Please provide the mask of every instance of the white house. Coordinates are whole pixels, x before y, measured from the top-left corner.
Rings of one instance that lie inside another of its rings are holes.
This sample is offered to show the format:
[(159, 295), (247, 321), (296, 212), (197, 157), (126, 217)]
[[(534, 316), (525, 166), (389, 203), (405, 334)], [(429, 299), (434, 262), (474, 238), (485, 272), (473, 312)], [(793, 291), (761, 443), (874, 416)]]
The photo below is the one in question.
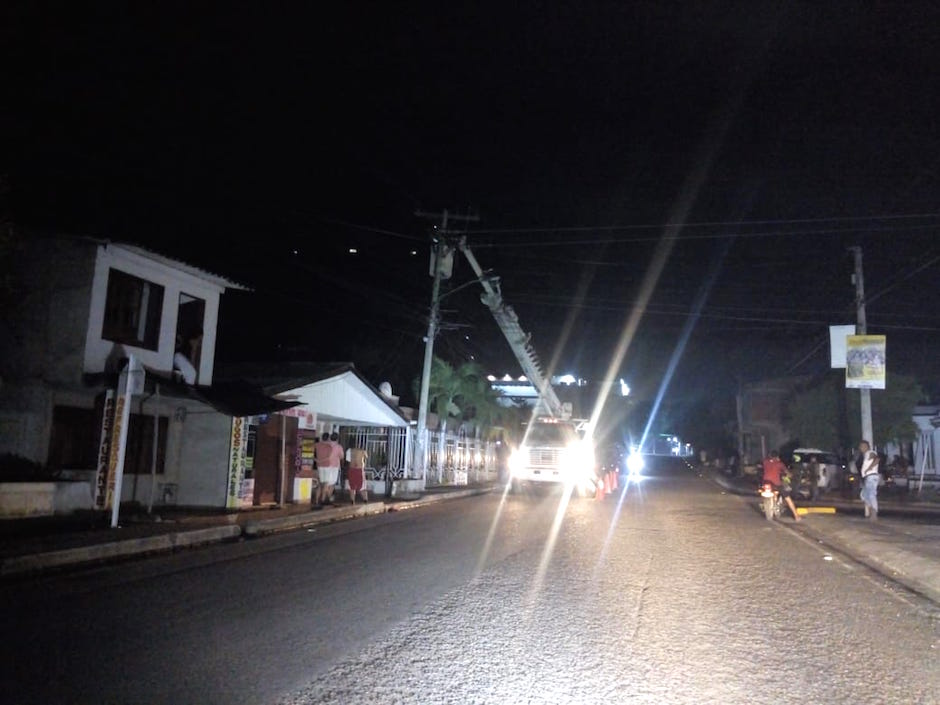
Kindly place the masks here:
[(10, 269), (13, 301), (0, 322), (0, 454), (12, 454), (46, 466), (70, 482), (59, 483), (56, 510), (99, 507), (101, 467), (110, 460), (102, 452), (105, 410), (114, 404), (108, 396), (131, 355), (141, 362), (147, 374), (143, 391), (132, 398), (121, 500), (225, 507), (233, 416), (263, 413), (292, 407), (296, 404), (275, 400), (245, 384), (213, 385), (219, 301), (226, 290), (247, 288), (223, 277), (131, 244), (51, 233), (16, 231)]

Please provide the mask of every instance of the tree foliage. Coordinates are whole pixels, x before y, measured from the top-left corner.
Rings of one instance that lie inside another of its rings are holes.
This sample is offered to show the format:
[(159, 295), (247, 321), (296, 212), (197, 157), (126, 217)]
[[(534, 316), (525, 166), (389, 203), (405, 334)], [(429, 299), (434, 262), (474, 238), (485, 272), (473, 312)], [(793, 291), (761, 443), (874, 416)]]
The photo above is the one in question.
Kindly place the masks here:
[[(432, 361), (428, 391), (428, 408), (438, 415), (442, 428), (446, 428), (449, 419), (453, 418), (471, 422), (477, 426), (486, 426), (503, 421), (506, 415), (497, 402), (498, 395), (489, 384), (483, 371), (477, 362), (465, 362), (455, 367), (440, 357), (435, 356)], [(420, 378), (414, 384), (416, 398), (420, 397)]]
[[(844, 374), (840, 371), (835, 371), (817, 383), (796, 392), (786, 404), (785, 422), (793, 438), (799, 440), (801, 444), (828, 449), (841, 447), (847, 439), (850, 446), (861, 440), (860, 395), (858, 390), (844, 388)], [(923, 400), (924, 394), (920, 385), (913, 377), (888, 373), (885, 390), (871, 390), (872, 422), (874, 439), (867, 439), (878, 445), (891, 441), (910, 441), (916, 437), (917, 428), (912, 418), (913, 408)], [(847, 429), (851, 439), (842, 438), (842, 428)]]

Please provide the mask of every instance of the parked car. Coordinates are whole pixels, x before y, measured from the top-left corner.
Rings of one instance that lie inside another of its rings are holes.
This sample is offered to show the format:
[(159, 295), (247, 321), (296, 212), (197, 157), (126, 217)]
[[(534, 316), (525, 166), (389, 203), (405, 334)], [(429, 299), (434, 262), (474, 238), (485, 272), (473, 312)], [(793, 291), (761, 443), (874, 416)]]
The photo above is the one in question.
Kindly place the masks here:
[(808, 465), (812, 456), (816, 456), (820, 466), (820, 472), (818, 486), (819, 492), (826, 492), (840, 490), (850, 481), (847, 475), (850, 469), (837, 454), (812, 447), (794, 449), (791, 454), (790, 463), (791, 467), (794, 463), (803, 463)]

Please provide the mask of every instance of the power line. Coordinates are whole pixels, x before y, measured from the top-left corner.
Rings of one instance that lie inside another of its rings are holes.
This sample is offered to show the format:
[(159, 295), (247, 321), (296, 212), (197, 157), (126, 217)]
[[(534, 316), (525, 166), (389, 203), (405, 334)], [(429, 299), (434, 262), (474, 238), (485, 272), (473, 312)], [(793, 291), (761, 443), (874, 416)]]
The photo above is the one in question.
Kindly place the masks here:
[(934, 218), (940, 218), (940, 213), (925, 213), (923, 214), (894, 214), (819, 218), (718, 221), (669, 222), (657, 224), (635, 224), (584, 226), (556, 226), (525, 228), (507, 228), (477, 229), (472, 232), (476, 234), (502, 234), (552, 232), (570, 232), (608, 230), (636, 230), (651, 229), (713, 227), (795, 224), (892, 220), (904, 220)]
[[(903, 226), (856, 228), (833, 228), (810, 230), (787, 230), (741, 233), (730, 233), (726, 232), (716, 233), (667, 236), (659, 234), (655, 235), (631, 237), (555, 240), (530, 240), (515, 242), (505, 242), (475, 243), (476, 248), (509, 248), (552, 247), (653, 242), (657, 242), (665, 238), (678, 242), (714, 240), (734, 238), (739, 240), (818, 235), (855, 234), (862, 232), (873, 233), (896, 233), (900, 230), (912, 231), (940, 228), (940, 223), (913, 226)], [(611, 228), (579, 228), (578, 231), (587, 232), (608, 229), (632, 229), (631, 226), (618, 226)], [(521, 232), (528, 232), (524, 230), (517, 231), (508, 230), (503, 233)], [(483, 231), (473, 231), (475, 235)], [(547, 230), (541, 230), (537, 232), (550, 232)]]
[(885, 286), (873, 295), (866, 298), (866, 303), (870, 303), (886, 294), (896, 288), (905, 281), (936, 263), (940, 260), (940, 255), (938, 255), (920, 265), (903, 276), (899, 278), (889, 285)]
[(390, 236), (415, 242), (427, 243), (427, 238), (413, 235), (410, 235), (386, 229), (334, 219), (318, 218), (320, 221), (331, 224)]

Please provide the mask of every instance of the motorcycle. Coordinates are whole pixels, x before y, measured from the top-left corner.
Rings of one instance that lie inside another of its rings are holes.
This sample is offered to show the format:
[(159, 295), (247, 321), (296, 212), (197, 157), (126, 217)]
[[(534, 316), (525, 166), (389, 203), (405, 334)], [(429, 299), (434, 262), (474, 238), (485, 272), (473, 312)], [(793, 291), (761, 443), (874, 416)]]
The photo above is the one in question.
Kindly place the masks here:
[(783, 499), (778, 491), (774, 489), (771, 484), (766, 483), (761, 486), (759, 491), (763, 511), (767, 520), (770, 521), (781, 518), (783, 510)]

